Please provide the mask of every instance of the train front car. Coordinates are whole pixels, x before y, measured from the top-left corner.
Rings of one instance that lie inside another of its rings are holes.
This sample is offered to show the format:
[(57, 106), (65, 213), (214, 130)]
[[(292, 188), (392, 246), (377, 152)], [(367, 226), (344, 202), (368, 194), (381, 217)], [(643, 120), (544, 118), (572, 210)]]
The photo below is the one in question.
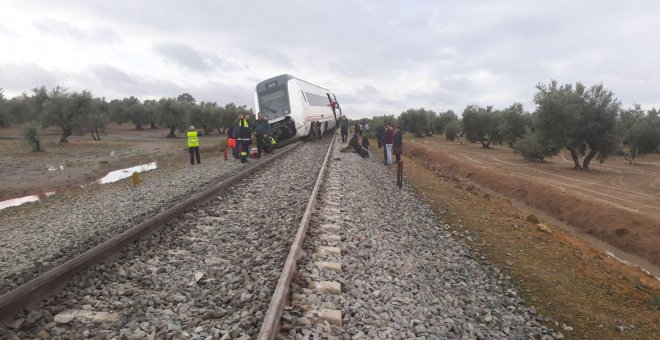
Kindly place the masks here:
[(335, 97), (329, 90), (306, 82), (287, 74), (268, 79), (257, 84), (254, 98), (256, 111), (262, 112), (270, 123), (273, 136), (279, 143), (304, 137), (314, 134), (320, 134), (335, 127), (336, 121), (340, 114), (340, 109)]

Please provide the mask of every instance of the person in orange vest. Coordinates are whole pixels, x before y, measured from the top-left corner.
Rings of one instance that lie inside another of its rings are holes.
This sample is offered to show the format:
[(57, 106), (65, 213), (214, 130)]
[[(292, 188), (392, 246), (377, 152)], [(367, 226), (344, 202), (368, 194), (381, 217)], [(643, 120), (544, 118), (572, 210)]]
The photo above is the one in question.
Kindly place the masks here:
[(195, 158), (198, 164), (200, 164), (199, 142), (198, 133), (193, 125), (191, 125), (187, 133), (187, 144), (189, 149), (190, 157), (190, 161), (191, 165), (195, 165)]

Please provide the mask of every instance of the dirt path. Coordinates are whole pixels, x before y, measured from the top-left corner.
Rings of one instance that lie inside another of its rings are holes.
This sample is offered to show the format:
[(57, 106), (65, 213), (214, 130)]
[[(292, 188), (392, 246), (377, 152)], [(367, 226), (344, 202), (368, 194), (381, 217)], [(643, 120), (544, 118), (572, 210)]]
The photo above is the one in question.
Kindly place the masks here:
[(619, 248), (637, 255), (656, 265), (660, 264), (660, 219), (660, 155), (649, 155), (634, 164), (629, 164), (621, 157), (612, 157), (603, 164), (593, 164), (590, 171), (574, 171), (573, 162), (563, 154), (543, 162), (527, 162), (507, 147), (497, 146), (492, 149), (485, 149), (476, 144), (459, 144), (435, 137), (420, 139), (408, 139), (407, 152), (414, 157), (423, 159), (430, 168), (467, 178), (482, 186), (524, 203)]

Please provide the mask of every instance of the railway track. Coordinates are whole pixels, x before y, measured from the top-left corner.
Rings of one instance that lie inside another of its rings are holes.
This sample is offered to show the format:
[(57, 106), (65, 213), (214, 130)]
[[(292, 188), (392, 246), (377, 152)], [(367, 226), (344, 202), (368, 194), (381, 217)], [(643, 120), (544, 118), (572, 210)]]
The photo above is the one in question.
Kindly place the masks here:
[[(222, 189), (217, 188), (195, 198), (194, 206), (180, 206), (156, 224), (163, 224), (162, 231), (144, 230), (137, 236), (125, 237), (128, 247), (111, 261), (95, 265), (79, 273), (60, 293), (41, 300), (42, 292), (12, 307), (19, 314), (5, 327), (0, 329), (0, 338), (112, 338), (271, 339), (458, 338), (525, 338), (562, 339), (563, 335), (543, 326), (534, 308), (525, 305), (508, 279), (496, 269), (475, 261), (473, 252), (461, 242), (454, 240), (452, 228), (437, 219), (427, 205), (406, 189), (395, 188), (393, 175), (376, 159), (363, 159), (354, 153), (341, 154), (337, 145), (328, 138), (294, 147), (296, 151), (251, 174), (247, 172)], [(28, 301), (41, 301), (42, 308), (24, 309)], [(8, 294), (0, 297), (0, 308), (7, 308)], [(46, 285), (50, 289), (65, 282), (60, 279)]]
[[(0, 337), (49, 337), (60, 338), (115, 337), (140, 338), (165, 334), (171, 336), (250, 338), (256, 336), (264, 319), (276, 315), (267, 311), (293, 240), (302, 236), (295, 228), (309, 219), (309, 209), (317, 192), (332, 143), (330, 137), (319, 141), (290, 146), (269, 160), (270, 165), (247, 170), (185, 201), (0, 297), (0, 314), (8, 325), (0, 331)], [(31, 304), (44, 304), (40, 309), (25, 309)], [(290, 275), (294, 272), (288, 263), (284, 272)], [(276, 296), (287, 297), (278, 286)], [(60, 289), (64, 289), (59, 294), (42, 299)], [(113, 262), (97, 263), (115, 258)]]

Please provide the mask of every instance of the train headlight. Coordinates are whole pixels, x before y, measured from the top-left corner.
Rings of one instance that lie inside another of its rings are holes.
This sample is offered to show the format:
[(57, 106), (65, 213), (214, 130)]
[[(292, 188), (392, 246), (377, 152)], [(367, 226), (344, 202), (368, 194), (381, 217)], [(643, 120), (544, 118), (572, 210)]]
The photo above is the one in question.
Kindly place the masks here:
[(285, 115), (290, 113), (290, 110), (288, 109), (284, 109), (283, 112)]

